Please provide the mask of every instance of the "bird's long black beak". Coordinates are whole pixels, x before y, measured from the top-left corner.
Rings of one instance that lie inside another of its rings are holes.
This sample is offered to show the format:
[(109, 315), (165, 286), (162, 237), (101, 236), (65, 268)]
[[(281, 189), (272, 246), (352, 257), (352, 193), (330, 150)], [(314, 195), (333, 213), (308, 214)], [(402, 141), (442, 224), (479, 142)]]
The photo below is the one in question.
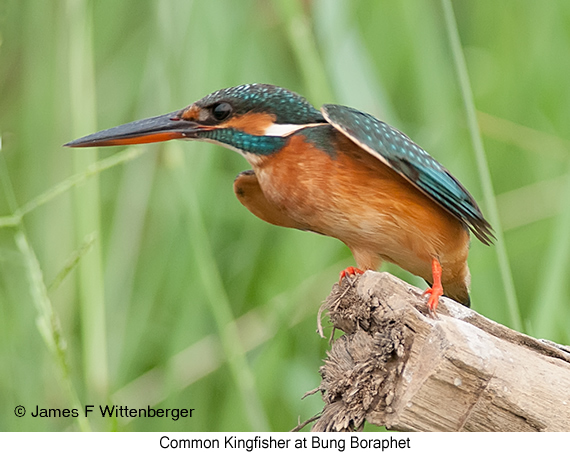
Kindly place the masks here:
[(126, 145), (159, 142), (175, 139), (197, 139), (199, 131), (209, 130), (211, 127), (201, 125), (195, 122), (182, 119), (179, 111), (150, 118), (139, 120), (98, 132), (75, 140), (65, 144), (64, 146), (71, 147), (88, 147), (105, 146)]

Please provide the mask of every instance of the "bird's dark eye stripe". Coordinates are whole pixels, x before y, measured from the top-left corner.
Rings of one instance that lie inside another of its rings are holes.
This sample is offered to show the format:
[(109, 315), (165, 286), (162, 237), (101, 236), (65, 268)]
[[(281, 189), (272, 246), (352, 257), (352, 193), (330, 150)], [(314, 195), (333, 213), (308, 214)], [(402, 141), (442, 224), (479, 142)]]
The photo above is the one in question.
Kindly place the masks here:
[(220, 102), (212, 107), (212, 114), (215, 119), (219, 121), (223, 120), (229, 117), (232, 112), (232, 107), (229, 103), (225, 102)]

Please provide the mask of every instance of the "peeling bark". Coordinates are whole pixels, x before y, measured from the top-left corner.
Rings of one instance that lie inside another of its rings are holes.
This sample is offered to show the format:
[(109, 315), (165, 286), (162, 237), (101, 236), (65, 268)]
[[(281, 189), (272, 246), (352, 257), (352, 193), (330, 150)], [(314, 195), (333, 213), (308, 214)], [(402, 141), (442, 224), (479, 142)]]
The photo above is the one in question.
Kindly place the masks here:
[(420, 290), (386, 273), (368, 272), (356, 279), (344, 279), (342, 287), (335, 285), (325, 304), (334, 327), (346, 333), (335, 341), (321, 370), (322, 382), (319, 388), (325, 402), (323, 412), (313, 427), (313, 431), (352, 431), (362, 429), (364, 421), (402, 431), (570, 431), (570, 351), (565, 347), (549, 342), (535, 339), (502, 326), (447, 298), (440, 300), (437, 320), (429, 317)]

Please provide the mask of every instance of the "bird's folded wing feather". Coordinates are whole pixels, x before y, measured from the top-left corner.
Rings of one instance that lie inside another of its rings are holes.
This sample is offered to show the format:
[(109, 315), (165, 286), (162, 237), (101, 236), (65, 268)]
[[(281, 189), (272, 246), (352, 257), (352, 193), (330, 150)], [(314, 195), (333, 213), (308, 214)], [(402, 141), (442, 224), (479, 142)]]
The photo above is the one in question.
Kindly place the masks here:
[(403, 133), (370, 115), (349, 107), (331, 104), (327, 104), (320, 108), (326, 120), (338, 130), (363, 149), (383, 162), (404, 177), (419, 189), (461, 221), (485, 244), (490, 244), (493, 237), (492, 229), (490, 225), (484, 218), (474, 199), (458, 180), (444, 167)]

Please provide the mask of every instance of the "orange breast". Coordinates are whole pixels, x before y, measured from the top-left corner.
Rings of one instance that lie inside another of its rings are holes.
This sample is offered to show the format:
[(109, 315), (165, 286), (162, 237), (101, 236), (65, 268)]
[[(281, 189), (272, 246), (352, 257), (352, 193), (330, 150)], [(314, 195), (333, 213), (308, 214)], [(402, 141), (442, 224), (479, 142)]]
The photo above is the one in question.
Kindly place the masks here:
[(261, 158), (253, 156), (250, 160), (266, 197), (298, 223), (308, 225), (311, 230), (340, 239), (352, 250), (359, 267), (363, 269), (375, 269), (382, 258), (392, 262), (430, 282), (431, 278), (431, 259), (436, 256), (444, 267), (444, 280), (453, 276), (445, 272), (463, 272), (458, 266), (465, 266), (468, 249), (469, 236), (462, 223), (393, 170), (337, 132), (335, 136), (337, 153), (333, 156), (315, 147), (300, 134), (292, 136), (288, 145), (276, 154)]

